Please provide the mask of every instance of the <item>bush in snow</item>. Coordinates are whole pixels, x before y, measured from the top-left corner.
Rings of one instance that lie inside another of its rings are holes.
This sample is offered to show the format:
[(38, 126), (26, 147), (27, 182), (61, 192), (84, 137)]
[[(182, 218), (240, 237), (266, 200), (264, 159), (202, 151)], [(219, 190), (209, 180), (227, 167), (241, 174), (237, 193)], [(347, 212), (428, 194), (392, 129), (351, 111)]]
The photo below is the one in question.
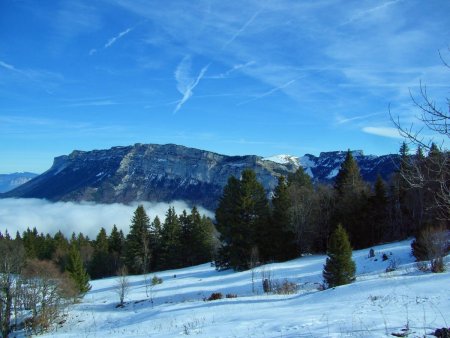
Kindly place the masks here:
[(219, 300), (223, 298), (223, 297), (222, 293), (218, 292), (219, 293), (212, 293), (206, 300), (206, 301), (210, 301)]
[(163, 282), (162, 278), (157, 277), (159, 276), (154, 275), (152, 278), (151, 282), (152, 286), (159, 285), (157, 284), (162, 284)]
[(430, 270), (433, 272), (442, 272), (445, 270), (445, 266), (443, 258), (447, 255), (450, 249), (450, 233), (446, 228), (441, 226), (442, 227), (428, 227), (422, 230), (411, 245), (413, 254), (418, 262), (426, 261), (430, 261)]
[(272, 286), (272, 291), (276, 294), (284, 294), (282, 295), (294, 294), (298, 291), (298, 287), (296, 283), (288, 281), (286, 278), (285, 280), (281, 282), (279, 281), (275, 281)]

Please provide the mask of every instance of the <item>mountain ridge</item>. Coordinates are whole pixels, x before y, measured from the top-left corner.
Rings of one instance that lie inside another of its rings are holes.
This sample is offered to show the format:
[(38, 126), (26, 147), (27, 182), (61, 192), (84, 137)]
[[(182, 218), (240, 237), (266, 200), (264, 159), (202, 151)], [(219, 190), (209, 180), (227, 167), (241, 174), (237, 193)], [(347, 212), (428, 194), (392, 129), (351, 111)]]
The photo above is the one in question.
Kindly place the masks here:
[(14, 173), (4, 174), (0, 174), (0, 193), (8, 192), (9, 191), (27, 182), (38, 175), (38, 174), (33, 173), (29, 172), (16, 172)]
[[(69, 154), (55, 157), (53, 164), (47, 171), (13, 190), (2, 194), (0, 197), (33, 198), (43, 198), (53, 201), (89, 201), (105, 203), (128, 203), (136, 201), (154, 201), (169, 202), (175, 200), (183, 200), (193, 205), (198, 205), (214, 209), (230, 176), (239, 177), (243, 169), (253, 169), (258, 179), (263, 185), (269, 195), (277, 185), (278, 177), (295, 172), (300, 165), (304, 166), (305, 171), (310, 174), (315, 182), (330, 183), (347, 153), (342, 151), (321, 153), (319, 157), (308, 154), (299, 158), (289, 155), (281, 157), (267, 158), (255, 155), (231, 156), (174, 144), (144, 144), (138, 143), (130, 146), (118, 146), (107, 149), (87, 151), (75, 150)], [(386, 180), (393, 171), (396, 155), (374, 156), (364, 156), (361, 151), (354, 151), (355, 158), (362, 166), (361, 175), (372, 183), (379, 172)]]

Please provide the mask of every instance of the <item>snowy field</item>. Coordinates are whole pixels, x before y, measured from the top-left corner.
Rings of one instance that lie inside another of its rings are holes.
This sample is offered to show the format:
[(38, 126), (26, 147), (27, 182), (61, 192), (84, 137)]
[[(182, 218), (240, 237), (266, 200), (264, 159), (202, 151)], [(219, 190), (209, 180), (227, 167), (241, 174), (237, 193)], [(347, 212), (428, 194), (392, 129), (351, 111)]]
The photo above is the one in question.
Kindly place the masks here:
[[(65, 323), (54, 328), (47, 336), (56, 337), (177, 337), (187, 335), (202, 337), (391, 337), (393, 333), (405, 333), (404, 329), (409, 328), (409, 337), (421, 337), (432, 334), (436, 328), (450, 327), (450, 272), (435, 274), (419, 272), (410, 253), (410, 240), (376, 247), (374, 258), (368, 258), (369, 249), (355, 251), (354, 256), (357, 266), (357, 280), (353, 284), (322, 291), (318, 289), (326, 256), (313, 255), (283, 263), (270, 264), (248, 271), (238, 273), (230, 271), (218, 272), (208, 264), (182, 269), (156, 273), (164, 282), (151, 288), (146, 288), (143, 276), (129, 276), (130, 287), (125, 307), (118, 309), (117, 278), (92, 281), (92, 289), (80, 303), (70, 307)], [(289, 295), (266, 295), (262, 289), (262, 275), (270, 275), (273, 281), (287, 281), (297, 283), (299, 292)], [(203, 301), (213, 293), (236, 294), (238, 298), (226, 298), (214, 301)], [(396, 267), (395, 271), (385, 272), (389, 265)], [(381, 260), (383, 252), (390, 258), (386, 261)], [(447, 268), (450, 259), (447, 255)]]

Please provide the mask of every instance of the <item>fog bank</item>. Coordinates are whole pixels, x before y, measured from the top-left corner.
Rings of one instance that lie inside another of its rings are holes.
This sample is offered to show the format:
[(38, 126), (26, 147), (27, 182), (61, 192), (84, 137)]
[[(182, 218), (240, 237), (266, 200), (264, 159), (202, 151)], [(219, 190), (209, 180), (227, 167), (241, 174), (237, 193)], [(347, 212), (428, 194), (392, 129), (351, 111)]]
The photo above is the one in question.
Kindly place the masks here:
[[(179, 215), (184, 209), (189, 212), (191, 208), (186, 202), (180, 201), (174, 201), (170, 203), (136, 202), (126, 205), (117, 203), (111, 204), (99, 204), (91, 202), (51, 202), (47, 200), (37, 199), (19, 199), (10, 198), (6, 199), (0, 199), (0, 231), (4, 233), (6, 228), (13, 238), (18, 230), (21, 233), (28, 228), (36, 227), (39, 232), (54, 234), (60, 229), (66, 236), (70, 236), (73, 232), (77, 233), (81, 232), (94, 240), (100, 228), (104, 227), (109, 235), (114, 224), (126, 234), (129, 230), (131, 219), (136, 208), (139, 204), (143, 204), (148, 216), (153, 220), (156, 215), (164, 222), (165, 214), (170, 206), (173, 206)], [(200, 213), (212, 217), (214, 216), (212, 212), (201, 207), (198, 207)]]

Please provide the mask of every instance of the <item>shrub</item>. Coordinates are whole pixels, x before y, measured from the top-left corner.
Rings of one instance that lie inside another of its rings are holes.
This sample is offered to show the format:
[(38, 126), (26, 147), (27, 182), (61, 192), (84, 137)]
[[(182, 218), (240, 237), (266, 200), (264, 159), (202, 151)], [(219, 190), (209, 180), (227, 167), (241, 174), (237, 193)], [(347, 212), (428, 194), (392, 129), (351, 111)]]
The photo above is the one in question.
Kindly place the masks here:
[(162, 278), (160, 278), (155, 275), (152, 278), (151, 282), (152, 286), (159, 285), (157, 284), (162, 284), (163, 282)]
[(395, 259), (391, 259), (389, 262), (388, 266), (385, 271), (387, 272), (391, 272), (397, 270), (398, 266), (398, 261)]
[(270, 279), (266, 278), (262, 280), (263, 287), (263, 291), (266, 293), (268, 293), (272, 291), (272, 281)]
[(209, 296), (210, 297), (206, 299), (206, 301), (210, 301), (219, 300), (223, 298), (223, 297), (222, 293), (218, 292), (219, 293), (213, 293)]
[(441, 272), (445, 271), (445, 266), (443, 259), (450, 249), (450, 232), (441, 226), (442, 227), (428, 227), (422, 230), (411, 245), (413, 254), (418, 262), (423, 261), (430, 261), (432, 272)]
[(445, 266), (444, 262), (443, 257), (437, 257), (437, 258), (431, 261), (431, 271), (435, 273), (440, 273), (445, 271)]
[(273, 284), (272, 291), (276, 294), (284, 294), (282, 295), (294, 294), (298, 291), (298, 287), (296, 283), (290, 282), (286, 279), (282, 282), (276, 281)]

